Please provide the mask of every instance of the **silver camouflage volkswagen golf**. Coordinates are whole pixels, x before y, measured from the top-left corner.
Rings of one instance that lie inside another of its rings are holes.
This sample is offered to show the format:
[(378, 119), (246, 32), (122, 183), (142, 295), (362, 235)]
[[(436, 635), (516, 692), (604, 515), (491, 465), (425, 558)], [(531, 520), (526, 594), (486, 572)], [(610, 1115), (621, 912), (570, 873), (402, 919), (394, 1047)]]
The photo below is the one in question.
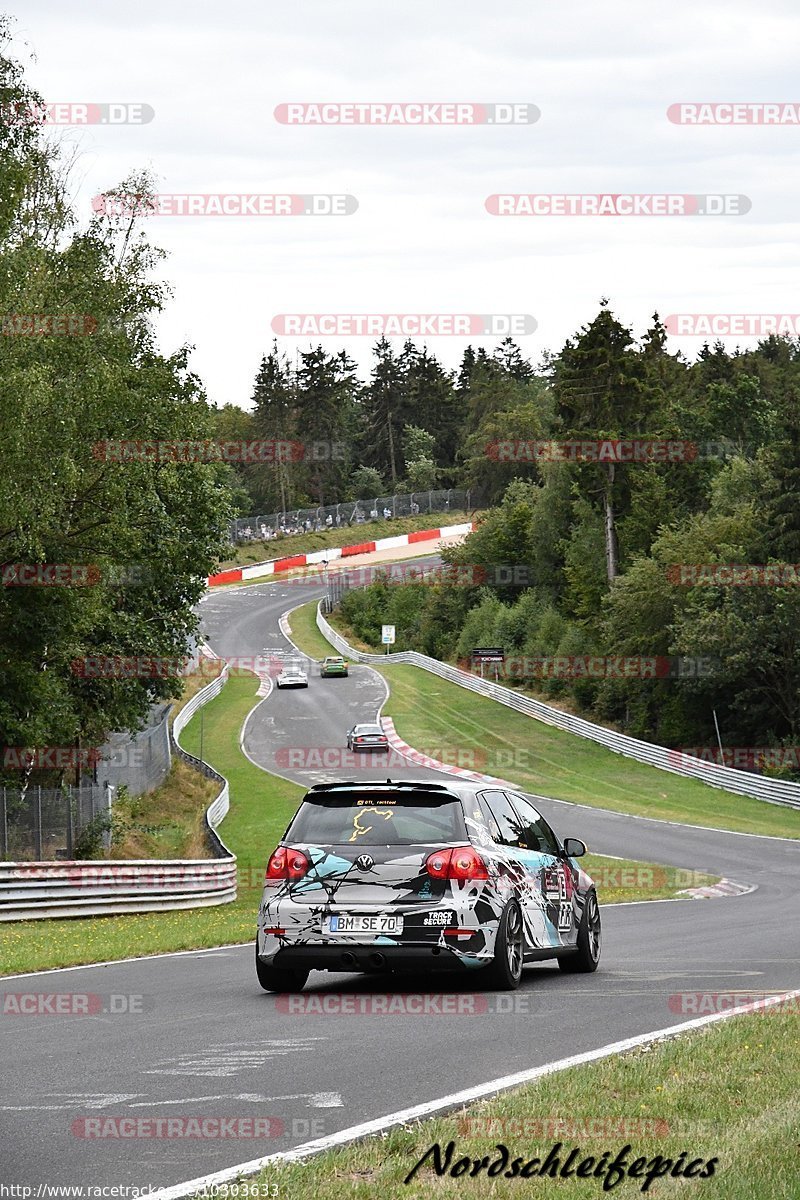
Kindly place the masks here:
[(573, 837), (561, 842), (525, 795), (477, 783), (396, 782), (324, 783), (310, 789), (267, 865), (256, 940), (256, 970), (261, 987), (272, 992), (301, 990), (311, 970), (367, 972), (443, 969), (474, 970), (487, 988), (516, 989), (525, 963), (555, 958), (564, 972), (596, 971), (601, 949), (600, 915), (594, 882), (574, 861), (587, 852), (583, 842)]

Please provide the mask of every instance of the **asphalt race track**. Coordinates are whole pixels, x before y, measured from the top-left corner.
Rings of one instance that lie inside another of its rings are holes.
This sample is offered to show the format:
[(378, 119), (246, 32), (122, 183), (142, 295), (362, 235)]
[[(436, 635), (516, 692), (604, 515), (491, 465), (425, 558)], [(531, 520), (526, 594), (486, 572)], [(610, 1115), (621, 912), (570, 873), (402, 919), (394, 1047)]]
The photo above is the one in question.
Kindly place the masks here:
[[(771, 992), (800, 988), (797, 929), (800, 847), (797, 843), (677, 826), (554, 802), (539, 804), (560, 833), (583, 837), (596, 852), (710, 871), (757, 887), (754, 892), (736, 898), (627, 905), (604, 909), (604, 949), (599, 973), (585, 977), (561, 975), (553, 963), (527, 969), (520, 992), (499, 996), (473, 991), (474, 979), (405, 980), (403, 992), (458, 993), (460, 1012), (422, 1015), (287, 1013), (286, 1002), (262, 992), (255, 979), (252, 945), (0, 980), (0, 991), (75, 992), (143, 998), (140, 1011), (88, 1016), (1, 1016), (3, 1075), (0, 1176), (3, 1183), (163, 1186), (210, 1173), (475, 1084), (692, 1018), (694, 993)], [(348, 679), (311, 678), (308, 690), (272, 692), (249, 718), (245, 746), (254, 761), (302, 783), (343, 776), (338, 771), (295, 765), (280, 748), (341, 747), (350, 724), (373, 718), (386, 693), (380, 678), (367, 667), (354, 666)], [(248, 656), (286, 645), (277, 624), (281, 612), (312, 597), (313, 590), (284, 582), (213, 592), (203, 603), (204, 631), (213, 649), (222, 656)], [(79, 1118), (98, 1117), (273, 1117), (275, 1137), (252, 1139), (82, 1138)], [(381, 982), (360, 976), (314, 973), (305, 996), (345, 992), (355, 999), (386, 994)], [(431, 773), (392, 765), (392, 776), (414, 778)], [(383, 776), (364, 767), (362, 777)]]

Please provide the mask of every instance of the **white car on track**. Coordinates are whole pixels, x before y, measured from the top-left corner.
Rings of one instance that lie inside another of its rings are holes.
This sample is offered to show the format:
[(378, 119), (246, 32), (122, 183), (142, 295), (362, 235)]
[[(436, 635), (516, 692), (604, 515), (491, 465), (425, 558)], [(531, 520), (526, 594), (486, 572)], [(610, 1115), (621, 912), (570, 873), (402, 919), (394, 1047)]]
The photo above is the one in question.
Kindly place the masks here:
[(279, 689), (285, 687), (309, 687), (308, 675), (302, 662), (294, 661), (285, 664), (276, 678), (276, 687)]

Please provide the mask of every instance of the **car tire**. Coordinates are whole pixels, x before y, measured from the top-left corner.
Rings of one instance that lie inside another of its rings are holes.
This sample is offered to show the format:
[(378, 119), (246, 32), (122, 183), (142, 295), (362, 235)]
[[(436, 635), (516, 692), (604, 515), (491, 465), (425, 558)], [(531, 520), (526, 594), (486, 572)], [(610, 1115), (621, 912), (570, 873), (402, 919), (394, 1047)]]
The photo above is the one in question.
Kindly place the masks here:
[(524, 954), (524, 932), (521, 913), (518, 905), (512, 900), (503, 911), (499, 924), (495, 944), (495, 956), (490, 966), (485, 969), (484, 978), (487, 985), (495, 990), (515, 990), (521, 982)]
[(593, 890), (588, 893), (578, 932), (577, 943), (577, 952), (558, 958), (559, 969), (567, 973), (590, 973), (596, 971), (599, 964), (602, 942), (600, 911), (596, 894)]
[(259, 984), (265, 991), (274, 992), (298, 992), (302, 990), (308, 978), (309, 971), (280, 969), (263, 964), (258, 957), (258, 949), (256, 944), (256, 971)]

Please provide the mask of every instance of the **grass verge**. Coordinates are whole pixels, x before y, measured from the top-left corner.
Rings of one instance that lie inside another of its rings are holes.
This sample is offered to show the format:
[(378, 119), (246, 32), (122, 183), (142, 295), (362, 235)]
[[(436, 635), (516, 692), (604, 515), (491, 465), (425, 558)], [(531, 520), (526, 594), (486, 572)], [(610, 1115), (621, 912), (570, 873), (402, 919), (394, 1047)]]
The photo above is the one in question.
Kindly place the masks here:
[[(390, 685), (390, 697), (382, 711), (393, 718), (399, 736), (417, 750), (441, 758), (449, 754), (449, 761), (507, 779), (533, 793), (637, 815), (735, 831), (800, 839), (800, 812), (734, 794), (636, 762), (589, 741), (557, 729), (412, 666), (394, 665), (378, 668)], [(315, 623), (315, 601), (292, 614), (292, 628), (302, 649), (312, 642), (318, 655), (319, 640), (327, 646)]]
[[(233, 556), (220, 564), (219, 571), (241, 566), (247, 566), (273, 558), (311, 552), (332, 547), (347, 546), (414, 531), (439, 528), (444, 525), (461, 524), (476, 518), (476, 513), (458, 510), (444, 512), (424, 513), (413, 516), (367, 522), (361, 525), (348, 526), (292, 535), (276, 540), (252, 542), (235, 548)], [(258, 530), (254, 522), (253, 529)]]
[(136, 797), (125, 795), (116, 801), (112, 810), (112, 843), (110, 853), (96, 856), (113, 860), (203, 858), (211, 857), (205, 832), (204, 813), (218, 793), (218, 785), (176, 757), (166, 780), (157, 790)]
[[(608, 1165), (625, 1146), (628, 1167), (640, 1158), (638, 1179), (625, 1175), (611, 1190), (620, 1200), (645, 1194), (657, 1200), (693, 1195), (705, 1200), (797, 1200), (800, 1171), (797, 1149), (800, 1098), (796, 1086), (800, 1056), (796, 1013), (766, 1011), (730, 1020), (590, 1065), (566, 1070), (443, 1118), (415, 1123), (297, 1164), (275, 1164), (258, 1176), (261, 1183), (277, 1184), (280, 1194), (299, 1200), (372, 1200), (377, 1196), (422, 1200), (428, 1197), (558, 1197), (565, 1200), (605, 1195), (604, 1176), (563, 1178), (560, 1174), (571, 1151), (577, 1150), (571, 1170), (591, 1156), (589, 1171)], [(462, 1166), (458, 1176), (435, 1174), (429, 1157), (407, 1185), (403, 1182), (426, 1152), (438, 1142), (444, 1156), (452, 1141), (451, 1167), (463, 1158), (489, 1161), (475, 1178)], [(696, 1175), (714, 1158), (713, 1176), (704, 1179), (672, 1177), (672, 1170), (683, 1170), (699, 1158)], [(556, 1177), (538, 1175), (554, 1147), (559, 1161)], [(519, 1157), (518, 1171), (534, 1158), (527, 1177), (506, 1178), (503, 1173)], [(660, 1169), (655, 1157), (670, 1161), (666, 1176), (647, 1185), (647, 1172)], [(502, 1161), (499, 1145), (508, 1148), (508, 1165), (491, 1179), (485, 1168)]]
[(578, 860), (580, 865), (593, 879), (601, 905), (641, 901), (679, 898), (684, 889), (703, 887), (719, 882), (721, 876), (712, 876), (691, 869), (670, 867), (638, 860), (627, 860), (590, 853)]
[(380, 669), (390, 684), (391, 695), (383, 711), (393, 718), (399, 735), (418, 750), (431, 753), (441, 746), (473, 755), (479, 770), (506, 778), (530, 792), (627, 813), (705, 826), (778, 836), (800, 837), (800, 813), (751, 798), (739, 796), (626, 758), (583, 738), (564, 732), (414, 667), (398, 665)]
[(316, 624), (317, 599), (300, 606), (292, 611), (288, 619), (290, 634), (292, 639), (303, 653), (314, 659), (321, 659), (333, 652), (338, 653), (321, 633)]

